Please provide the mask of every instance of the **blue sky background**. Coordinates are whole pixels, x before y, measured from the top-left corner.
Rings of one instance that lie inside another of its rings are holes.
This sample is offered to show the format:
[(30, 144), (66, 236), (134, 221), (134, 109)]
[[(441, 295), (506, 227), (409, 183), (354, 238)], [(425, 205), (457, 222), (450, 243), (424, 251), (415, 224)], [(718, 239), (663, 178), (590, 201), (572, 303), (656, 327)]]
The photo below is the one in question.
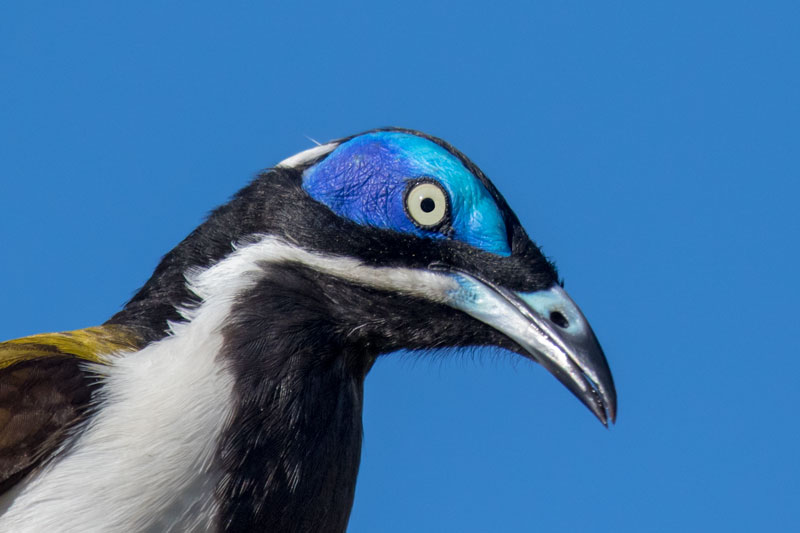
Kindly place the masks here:
[(607, 431), (546, 371), (516, 357), (485, 353), (434, 358), (393, 355), (380, 360), (367, 380), (363, 460), (350, 532), (622, 531), (785, 531), (800, 526), (798, 438), (798, 219), (800, 132), (800, 3), (728, 1), (722, 2), (434, 2), (306, 4), (241, 2), (218, 5), (138, 2), (2, 3), (0, 18), (0, 338), (89, 326), (106, 320), (146, 280), (159, 258), (259, 170), (312, 145), (306, 136), (323, 141), (378, 126), (396, 125), (420, 129), (451, 141), (484, 169), (510, 202), (533, 238), (557, 261), (568, 290), (588, 316), (607, 353), (617, 384), (620, 405), (618, 425)]

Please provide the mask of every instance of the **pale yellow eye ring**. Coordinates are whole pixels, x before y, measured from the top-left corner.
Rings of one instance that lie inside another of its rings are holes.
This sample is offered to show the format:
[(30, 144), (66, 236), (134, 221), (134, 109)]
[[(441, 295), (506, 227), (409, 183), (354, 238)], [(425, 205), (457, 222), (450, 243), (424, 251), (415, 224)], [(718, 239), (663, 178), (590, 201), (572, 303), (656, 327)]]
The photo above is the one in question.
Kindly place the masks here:
[(435, 227), (439, 225), (446, 219), (448, 211), (448, 201), (447, 194), (441, 186), (435, 183), (427, 181), (424, 181), (412, 186), (408, 191), (405, 198), (406, 206), (406, 210), (411, 219), (419, 226), (426, 229)]

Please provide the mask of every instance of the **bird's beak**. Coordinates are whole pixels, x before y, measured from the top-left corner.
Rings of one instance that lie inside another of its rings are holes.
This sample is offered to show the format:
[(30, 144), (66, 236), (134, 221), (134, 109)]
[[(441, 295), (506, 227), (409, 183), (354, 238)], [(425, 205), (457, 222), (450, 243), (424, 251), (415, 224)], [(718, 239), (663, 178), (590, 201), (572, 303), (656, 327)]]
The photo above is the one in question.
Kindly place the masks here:
[(616, 420), (616, 393), (611, 372), (602, 350), (591, 328), (579, 308), (559, 285), (555, 284), (548, 289), (527, 293), (514, 292), (461, 271), (450, 271), (450, 275), (455, 279), (457, 287), (448, 296), (447, 304), (466, 313), (501, 332), (521, 346), (526, 354), (543, 366), (580, 399), (597, 417), (605, 425)]

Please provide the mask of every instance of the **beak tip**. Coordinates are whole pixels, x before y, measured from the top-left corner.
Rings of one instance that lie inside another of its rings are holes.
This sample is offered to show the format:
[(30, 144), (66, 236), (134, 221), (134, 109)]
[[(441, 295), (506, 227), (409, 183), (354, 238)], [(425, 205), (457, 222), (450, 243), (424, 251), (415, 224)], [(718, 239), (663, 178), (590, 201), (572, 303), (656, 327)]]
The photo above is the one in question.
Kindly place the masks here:
[(602, 404), (601, 408), (604, 410), (604, 418), (603, 422), (607, 429), (608, 428), (616, 423), (617, 413), (617, 403), (616, 392), (612, 382), (610, 391), (605, 388), (600, 393), (600, 397)]
[[(616, 393), (612, 381), (609, 388), (608, 383), (606, 386), (592, 387), (591, 394), (583, 397), (583, 401), (590, 409), (604, 426), (608, 428), (616, 423), (617, 409), (617, 402)], [(594, 382), (591, 382), (594, 386)]]

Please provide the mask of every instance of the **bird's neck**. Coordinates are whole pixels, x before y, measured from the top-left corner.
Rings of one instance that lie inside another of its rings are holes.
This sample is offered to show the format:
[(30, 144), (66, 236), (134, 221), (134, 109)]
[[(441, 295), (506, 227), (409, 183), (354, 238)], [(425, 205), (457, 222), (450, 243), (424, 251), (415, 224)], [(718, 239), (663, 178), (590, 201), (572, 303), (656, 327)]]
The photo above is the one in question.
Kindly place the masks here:
[(345, 531), (353, 501), (361, 449), (363, 384), (367, 368), (362, 354), (356, 353), (339, 341), (329, 315), (303, 277), (282, 271), (280, 276), (267, 278), (239, 299), (223, 332), (225, 344), (222, 354), (235, 376), (236, 407), (230, 424), (222, 437), (218, 456), (224, 475), (218, 489), (223, 529), (227, 531)]
[(185, 321), (181, 310), (199, 305), (200, 301), (186, 283), (186, 276), (193, 272), (205, 270), (216, 264), (224, 261), (233, 251), (235, 243), (248, 236), (274, 233), (276, 223), (271, 213), (281, 211), (277, 208), (282, 202), (292, 205), (298, 202), (294, 197), (287, 200), (283, 196), (303, 193), (299, 185), (300, 173), (293, 169), (275, 169), (267, 175), (261, 175), (234, 196), (230, 202), (219, 207), (196, 229), (162, 258), (150, 279), (141, 287), (123, 309), (108, 320), (106, 324), (118, 324), (136, 328), (147, 342), (159, 341), (170, 333), (170, 324)]

